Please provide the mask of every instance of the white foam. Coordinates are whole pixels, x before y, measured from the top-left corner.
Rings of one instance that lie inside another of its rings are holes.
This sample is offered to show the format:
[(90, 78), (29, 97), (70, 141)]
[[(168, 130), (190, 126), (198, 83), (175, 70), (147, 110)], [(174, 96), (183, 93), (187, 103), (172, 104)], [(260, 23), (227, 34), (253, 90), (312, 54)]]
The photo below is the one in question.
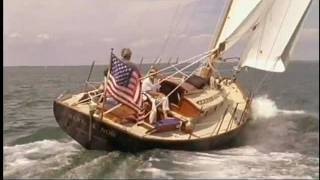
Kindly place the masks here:
[(252, 111), (252, 115), (254, 119), (268, 119), (276, 116), (279, 114), (291, 115), (294, 114), (305, 114), (305, 111), (301, 110), (291, 110), (279, 109), (274, 101), (269, 98), (268, 95), (264, 95), (254, 98), (251, 104)]
[(67, 172), (66, 173), (63, 177), (64, 178), (89, 178), (97, 172), (101, 167), (101, 163), (106, 162), (108, 162), (108, 155), (104, 156), (101, 156), (83, 164), (75, 167)]
[(149, 160), (147, 161), (153, 161), (160, 162), (161, 160), (159, 158), (149, 157)]
[(152, 174), (152, 178), (159, 178), (174, 179), (166, 173), (168, 172), (162, 169), (151, 167), (147, 167), (149, 168), (140, 169), (137, 171), (143, 172), (147, 172)]
[(69, 164), (69, 156), (79, 151), (80, 149), (78, 145), (75, 141), (64, 142), (60, 142), (55, 140), (43, 140), (25, 144), (10, 146), (4, 146), (4, 177), (14, 177), (18, 178), (39, 177), (47, 171), (59, 168)]
[(188, 162), (176, 161), (172, 161), (172, 163), (179, 165), (193, 166), (194, 164), (192, 162)]
[(261, 97), (254, 98), (251, 104), (252, 110), (252, 115), (254, 119), (263, 118), (270, 118), (276, 116), (278, 109), (274, 101), (270, 100), (267, 95), (263, 95), (265, 96), (259, 96)]
[(306, 112), (302, 110), (283, 110), (279, 109), (278, 112), (284, 114), (305, 114)]
[(311, 160), (315, 163), (305, 162), (308, 157), (299, 153), (281, 152), (276, 152), (264, 153), (259, 151), (253, 147), (249, 146), (244, 146), (246, 147), (227, 149), (229, 150), (218, 151), (214, 151), (219, 153), (220, 158), (213, 156), (209, 156), (205, 153), (200, 154), (195, 152), (195, 156), (192, 156), (192, 161), (197, 162), (197, 166), (192, 167), (194, 172), (200, 170), (204, 172), (196, 176), (192, 176), (191, 178), (208, 178), (212, 177), (219, 178), (240, 178), (253, 178), (251, 177), (260, 178), (293, 178), (310, 177), (307, 175), (313, 174), (317, 174), (319, 168), (317, 164), (318, 158), (316, 157)]

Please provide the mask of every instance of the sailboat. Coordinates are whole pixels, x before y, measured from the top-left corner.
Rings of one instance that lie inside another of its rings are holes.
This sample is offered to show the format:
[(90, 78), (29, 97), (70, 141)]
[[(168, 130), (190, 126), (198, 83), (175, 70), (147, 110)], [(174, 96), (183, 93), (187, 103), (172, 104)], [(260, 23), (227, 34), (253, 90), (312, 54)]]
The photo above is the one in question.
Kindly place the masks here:
[[(106, 89), (98, 87), (105, 83), (86, 82), (91, 88), (72, 94), (63, 94), (54, 100), (53, 108), (56, 121), (65, 132), (85, 148), (99, 150), (109, 150), (114, 149), (135, 152), (155, 148), (202, 151), (217, 148), (228, 145), (231, 141), (237, 138), (239, 133), (251, 121), (251, 104), (254, 94), (243, 88), (237, 78), (242, 69), (252, 68), (273, 73), (280, 73), (286, 70), (295, 43), (302, 26), (303, 20), (312, 0), (230, 0), (227, 4), (213, 39), (214, 39), (208, 51), (159, 70), (159, 72), (173, 68), (175, 72), (164, 77), (161, 81), (159, 90), (169, 101), (169, 110), (166, 118), (160, 106), (152, 108), (152, 112), (156, 112), (155, 116), (150, 113), (144, 119), (137, 121), (130, 121), (128, 117), (133, 114), (129, 107), (123, 104), (114, 105), (105, 104)], [(224, 76), (219, 73), (219, 64), (223, 62), (225, 53), (232, 47), (245, 39), (246, 44), (239, 56), (238, 65), (234, 68), (232, 76)], [(151, 105), (159, 98), (149, 94), (144, 102)], [(199, 62), (201, 65), (188, 74), (182, 71)], [(179, 69), (178, 65), (186, 63), (186, 66)], [(151, 116), (156, 119), (150, 122)]]

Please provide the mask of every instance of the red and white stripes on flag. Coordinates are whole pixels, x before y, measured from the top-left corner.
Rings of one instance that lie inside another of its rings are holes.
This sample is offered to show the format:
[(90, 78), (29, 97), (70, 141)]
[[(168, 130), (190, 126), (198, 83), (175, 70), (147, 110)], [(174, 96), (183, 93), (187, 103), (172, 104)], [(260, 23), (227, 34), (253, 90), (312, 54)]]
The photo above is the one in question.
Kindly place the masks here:
[(141, 114), (142, 108), (141, 80), (140, 82), (141, 76), (139, 70), (132, 64), (128, 62), (125, 62), (116, 57), (112, 52), (111, 54), (111, 61), (110, 66), (109, 77), (107, 81), (106, 91), (116, 100), (125, 105), (131, 108), (137, 112), (137, 114)]

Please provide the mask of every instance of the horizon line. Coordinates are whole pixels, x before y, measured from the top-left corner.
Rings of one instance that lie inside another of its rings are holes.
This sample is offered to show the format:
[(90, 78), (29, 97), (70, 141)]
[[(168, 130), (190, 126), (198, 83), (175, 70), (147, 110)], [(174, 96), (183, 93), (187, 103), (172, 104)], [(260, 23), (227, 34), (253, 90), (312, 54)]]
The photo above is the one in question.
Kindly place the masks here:
[[(79, 65), (3, 65), (3, 67), (69, 67), (86, 66), (91, 66), (91, 64), (87, 64), (85, 65), (81, 64)], [(290, 61), (301, 62), (318, 62), (319, 64), (319, 59), (306, 59), (304, 60), (292, 60)], [(95, 64), (95, 66), (102, 66), (107, 65), (109, 64)], [(143, 63), (142, 65), (155, 64), (153, 63)], [(161, 64), (169, 64), (165, 62), (163, 63), (158, 63)], [(141, 65), (138, 63), (136, 63), (136, 65)]]

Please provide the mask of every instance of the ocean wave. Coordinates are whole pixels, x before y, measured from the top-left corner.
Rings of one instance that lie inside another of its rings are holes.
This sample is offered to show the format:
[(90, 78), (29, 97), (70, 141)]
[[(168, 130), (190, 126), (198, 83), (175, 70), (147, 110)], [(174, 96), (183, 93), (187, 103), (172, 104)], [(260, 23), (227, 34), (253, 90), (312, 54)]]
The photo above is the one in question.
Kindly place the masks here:
[(172, 179), (174, 178), (168, 175), (168, 171), (167, 171), (163, 169), (152, 167), (146, 167), (148, 168), (138, 169), (137, 170), (138, 172), (149, 173), (151, 173), (151, 177), (154, 178), (159, 178)]
[(101, 168), (101, 163), (110, 161), (110, 157), (109, 159), (108, 156), (102, 156), (80, 165), (66, 172), (63, 178), (89, 178), (93, 175), (97, 173)]
[(21, 102), (19, 107), (18, 108), (30, 107), (34, 107), (33, 108), (38, 106), (42, 106), (40, 107), (45, 106), (47, 109), (47, 107), (51, 107), (52, 99), (48, 98), (47, 99), (45, 98), (40, 98), (36, 99), (28, 99), (24, 101)]
[(197, 162), (197, 165), (192, 167), (193, 171), (206, 171), (196, 178), (208, 178), (212, 177), (219, 178), (235, 178), (239, 177), (246, 178), (253, 178), (251, 177), (260, 178), (311, 178), (311, 176), (307, 176), (304, 174), (313, 174), (317, 177), (319, 175), (318, 171), (319, 169), (318, 165), (319, 157), (309, 157), (300, 153), (278, 152), (273, 152), (265, 153), (260, 151), (252, 146), (242, 146), (242, 147), (226, 149), (226, 150), (213, 151), (206, 153), (196, 153), (189, 158), (188, 161)]
[[(99, 153), (96, 151), (85, 151), (84, 154), (79, 154), (78, 158), (85, 157), (87, 157), (86, 158), (81, 160), (81, 162), (77, 162), (70, 167), (61, 177), (62, 178), (96, 178), (107, 172), (112, 172), (113, 167), (114, 168), (118, 166), (115, 165), (120, 161), (116, 161), (118, 160), (121, 154), (117, 151), (108, 152), (107, 155), (104, 151)], [(96, 156), (97, 157), (92, 157), (92, 155)], [(97, 154), (98, 153), (98, 157)]]
[[(267, 152), (263, 152), (253, 146), (247, 145), (244, 146), (227, 149), (202, 152), (180, 152), (172, 151), (165, 157), (157, 156), (152, 158), (158, 158), (162, 163), (158, 161), (148, 161), (144, 166), (137, 169), (138, 173), (142, 173), (144, 177), (155, 178), (170, 178), (174, 177), (183, 178), (234, 178), (280, 178), (278, 179), (286, 178), (295, 179), (304, 178), (302, 179), (317, 177), (319, 168), (318, 167), (319, 157), (312, 157), (296, 152), (279, 152), (275, 151)], [(167, 162), (168, 163), (164, 167), (163, 162)], [(172, 161), (165, 161), (169, 158)]]
[(25, 144), (10, 146), (4, 146), (4, 177), (9, 178), (26, 178), (30, 177), (34, 178), (43, 176), (47, 171), (52, 170), (58, 169), (69, 164), (70, 164), (70, 156), (77, 153), (80, 149), (78, 144), (74, 141), (65, 142), (61, 142), (54, 140), (43, 140)]
[(319, 150), (318, 146), (319, 142), (319, 115), (311, 112), (307, 112), (303, 110), (286, 110), (278, 108), (273, 100), (269, 99), (267, 95), (263, 95), (255, 98), (252, 103), (253, 117), (254, 120), (242, 131), (237, 141), (238, 145), (252, 145), (264, 152), (277, 151), (284, 152), (282, 151), (305, 153), (313, 156), (318, 154)]

